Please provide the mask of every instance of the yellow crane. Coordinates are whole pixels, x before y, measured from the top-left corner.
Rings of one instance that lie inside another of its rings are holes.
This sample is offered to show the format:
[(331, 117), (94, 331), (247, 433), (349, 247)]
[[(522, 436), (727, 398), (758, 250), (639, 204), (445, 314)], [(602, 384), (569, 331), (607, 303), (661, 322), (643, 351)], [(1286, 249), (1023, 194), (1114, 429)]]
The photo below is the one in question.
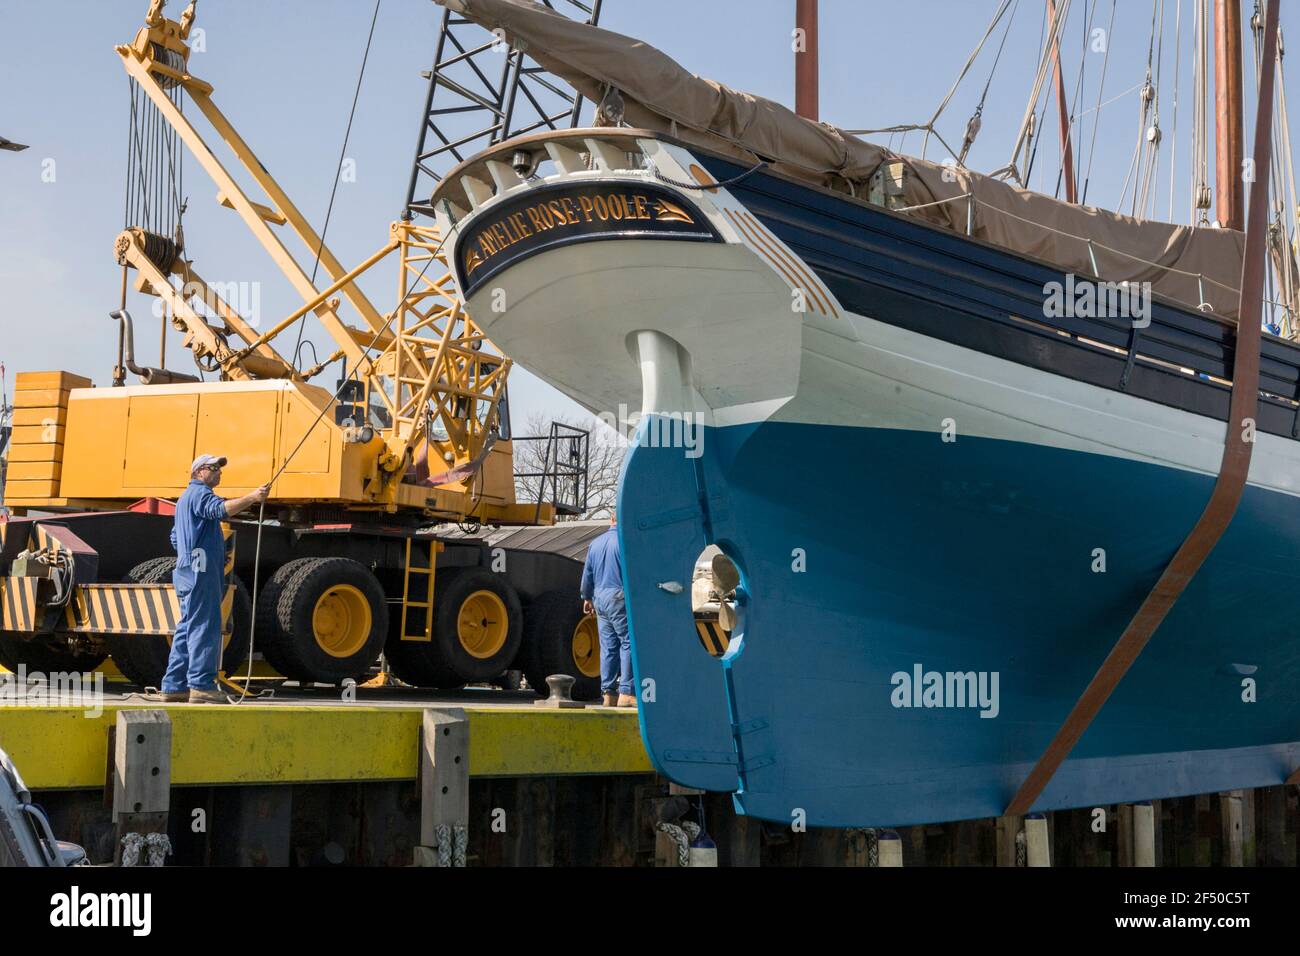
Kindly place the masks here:
[[(115, 48), (133, 87), (128, 212), (134, 217), (113, 244), (122, 277), (118, 358), (110, 388), (68, 372), (20, 373), (16, 384), (13, 435), (5, 502), (14, 515), (0, 539), (1, 663), (83, 667), (111, 653), (122, 672), (144, 684), (160, 678), (176, 607), (170, 587), (167, 504), (185, 487), (190, 460), (206, 451), (229, 457), (221, 493), (237, 495), (273, 480), (256, 562), (250, 525), (231, 522), (228, 671), (248, 653), (244, 630), (252, 614), (243, 584), (260, 568), (257, 641), (266, 658), (289, 678), (334, 683), (364, 674), (385, 647), (394, 672), (413, 683), (454, 687), (520, 666), (538, 684), (549, 670), (569, 670), (587, 693), (599, 672), (593, 629), (577, 607), (575, 562), (536, 542), (504, 559), (485, 537), (434, 535), (432, 524), (552, 525), (558, 511), (581, 510), (586, 433), (550, 437), (547, 461), (565, 460), (547, 475), (559, 501), (517, 501), (506, 389), (511, 360), (495, 350), (463, 307), (436, 228), (403, 219), (392, 223), (385, 243), (352, 269), (341, 263), (216, 104), (213, 86), (189, 70), (195, 3), (173, 21), (154, 0), (133, 41)], [(176, 173), (182, 145), (216, 185), (215, 201), (237, 214), (303, 300), (301, 305), (262, 331), (187, 259)], [(161, 299), (163, 318), (158, 367), (138, 363), (127, 288)], [(325, 361), (301, 371), (276, 345), (313, 314), (337, 348)], [(357, 282), (390, 258), (398, 264), (397, 303), (381, 313)], [(166, 367), (167, 323), (212, 381)], [(325, 274), (318, 287), (281, 237), (290, 232)], [(220, 156), (182, 107), (192, 103), (225, 148)], [(333, 390), (311, 381), (341, 360), (346, 372)], [(238, 168), (262, 191), (255, 199), (239, 183)], [(63, 513), (59, 518), (26, 518), (34, 510)]]

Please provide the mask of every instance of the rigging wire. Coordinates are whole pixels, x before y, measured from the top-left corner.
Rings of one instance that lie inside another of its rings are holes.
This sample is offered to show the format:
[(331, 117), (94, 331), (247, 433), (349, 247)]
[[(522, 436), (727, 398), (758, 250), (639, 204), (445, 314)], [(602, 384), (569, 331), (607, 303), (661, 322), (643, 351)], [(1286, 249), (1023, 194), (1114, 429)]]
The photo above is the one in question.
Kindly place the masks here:
[[(368, 35), (355, 87), (353, 99), (341, 147), (326, 214), (316, 252), (310, 283), (314, 286), (331, 218), (351, 130), (365, 73), (378, 15), (382, 0), (376, 0)], [(298, 319), (294, 351), (295, 357), (301, 344), (306, 319), (305, 315)]]
[(1102, 102), (1108, 67), (1117, 0), (1112, 0), (1112, 7), (1106, 33), (1106, 45), (1097, 95), (1097, 103), (1094, 109), (1092, 135), (1089, 147), (1088, 163), (1083, 182), (1083, 187), (1080, 193), (1080, 204), (1085, 204), (1089, 187), (1093, 160), (1096, 152), (1096, 139), (1101, 117), (1100, 110), (1106, 105), (1125, 96), (1130, 90), (1106, 103)]
[(1181, 12), (1182, 0), (1175, 0), (1175, 40), (1174, 44), (1175, 54), (1173, 100), (1173, 113), (1171, 129), (1169, 184), (1169, 199), (1165, 218), (1169, 221), (1173, 220), (1173, 212), (1177, 166), (1177, 126), (1180, 84), (1181, 44)]
[[(959, 156), (935, 128), (936, 123), (948, 105), (1009, 6), (1018, 6), (1019, 0), (1002, 0), (983, 36), (969, 56), (959, 74), (929, 120), (923, 124), (900, 124), (886, 127), (865, 129), (850, 129), (843, 131), (851, 135), (865, 135), (882, 133), (897, 134), (902, 134), (899, 147), (900, 153), (907, 133), (911, 131), (925, 131), (920, 157), (924, 159), (930, 135), (938, 139), (955, 159)], [(995, 59), (994, 70), (998, 63)], [(968, 120), (968, 132), (971, 125)], [(988, 89), (986, 83), (985, 96)]]
[(1296, 217), (1300, 215), (1298, 203), (1293, 155), (1284, 79), (1284, 52), (1282, 38), (1279, 32), (1278, 43), (1278, 66), (1277, 81), (1282, 143), (1284, 147), (1287, 189), (1287, 206), (1292, 212), (1291, 224), (1282, 227), (1283, 234), (1282, 253), (1285, 264), (1285, 279), (1287, 299), (1282, 333), (1293, 340), (1300, 332), (1296, 327), (1297, 283), (1300, 278), (1296, 264)]
[(1152, 23), (1150, 33), (1145, 79), (1139, 98), (1139, 113), (1138, 132), (1133, 155), (1120, 196), (1119, 207), (1123, 206), (1128, 194), (1128, 187), (1131, 181), (1134, 189), (1130, 210), (1131, 216), (1138, 217), (1139, 200), (1149, 167), (1148, 152), (1146, 146), (1147, 134), (1153, 115), (1153, 106), (1156, 95), (1153, 73), (1155, 63), (1157, 15), (1161, 0), (1152, 0)]
[(960, 153), (957, 157), (958, 165), (964, 166), (966, 157), (978, 134), (982, 125), (982, 113), (999, 63), (1018, 9), (1019, 0), (1016, 1), (1007, 20), (1007, 24), (979, 100), (971, 117), (968, 121)]
[(1207, 225), (1212, 196), (1209, 180), (1208, 147), (1209, 86), (1208, 81), (1209, 59), (1209, 0), (1195, 0), (1194, 34), (1196, 38), (1196, 52), (1194, 68), (1195, 103), (1193, 125), (1193, 162), (1191, 186), (1191, 202), (1190, 221), (1195, 226)]
[[(1296, 190), (1284, 85), (1284, 47), (1279, 27), (1276, 63), (1274, 121), (1271, 133), (1274, 145), (1271, 158), (1269, 244), (1273, 268), (1267, 276), (1271, 287), (1276, 287), (1282, 300), (1280, 318), (1276, 304), (1272, 310), (1274, 321), (1264, 323), (1270, 332), (1291, 337), (1295, 335), (1295, 312), (1296, 268), (1294, 254), (1294, 230), (1287, 227), (1286, 208), (1296, 209)], [(1256, 90), (1260, 87), (1262, 78), (1263, 17), (1260, 1), (1256, 0), (1250, 24), (1253, 44)]]
[(1155, 213), (1155, 185), (1158, 178), (1161, 155), (1160, 150), (1162, 135), (1159, 113), (1160, 101), (1160, 91), (1163, 87), (1163, 39), (1165, 27), (1165, 0), (1159, 0), (1159, 31), (1156, 43), (1155, 78), (1152, 105), (1152, 122), (1145, 135), (1145, 148), (1147, 156), (1147, 167), (1144, 173), (1142, 200), (1138, 205), (1139, 218), (1153, 218)]
[[(1061, 0), (1055, 9), (1055, 15), (1050, 25), (1046, 24), (1043, 33), (1045, 40), (1041, 46), (1038, 68), (1018, 134), (1014, 144), (1008, 164), (993, 175), (1005, 173), (1024, 186), (1028, 185), (1030, 172), (1028, 166), (1023, 177), (1018, 174), (1018, 164), (1022, 151), (1027, 152), (1028, 140), (1033, 137), (1036, 125), (1041, 126), (1041, 118), (1035, 125), (1034, 117), (1039, 99), (1043, 92), (1052, 57), (1052, 51), (1060, 41), (1062, 31), (1068, 15), (1071, 0)], [(1028, 165), (1032, 167), (1032, 157)]]
[[(338, 387), (330, 400), (323, 404), (317, 416), (308, 427), (298, 442), (266, 484), (270, 487), (280, 477), (327, 413), (334, 407), (344, 389), (396, 318), (404, 309), (420, 288), (420, 284), (430, 266), (437, 259), (447, 236), (439, 236), (437, 244), (432, 248), (424, 265), (403, 298), (389, 314), (387, 319), (364, 348), (355, 365), (348, 371), (346, 358)], [(251, 599), (254, 610), (250, 624), (249, 646), (246, 675), (238, 698), (231, 698), (233, 703), (241, 703), (247, 698), (252, 679), (254, 638), (256, 634), (258, 591), (262, 534), (265, 521), (265, 500), (259, 503), (254, 550), (254, 569)]]

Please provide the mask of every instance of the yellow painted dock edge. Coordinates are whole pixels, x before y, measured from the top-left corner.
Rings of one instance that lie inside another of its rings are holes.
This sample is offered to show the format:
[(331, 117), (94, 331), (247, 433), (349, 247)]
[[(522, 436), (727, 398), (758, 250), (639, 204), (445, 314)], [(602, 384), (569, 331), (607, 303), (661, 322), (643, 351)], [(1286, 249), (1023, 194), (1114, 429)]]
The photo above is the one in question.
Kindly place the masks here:
[[(307, 707), (247, 704), (235, 706), (178, 705), (167, 707), (173, 724), (172, 785), (236, 785), (415, 779), (422, 710), (355, 706)], [(642, 744), (635, 712), (598, 709), (552, 711), (527, 707), (464, 708), (470, 727), (470, 773), (471, 777), (649, 773), (653, 771)], [(105, 783), (108, 729), (115, 725), (117, 709), (142, 709), (114, 704), (95, 717), (78, 707), (0, 707), (0, 746), (9, 754), (33, 790), (99, 788)]]

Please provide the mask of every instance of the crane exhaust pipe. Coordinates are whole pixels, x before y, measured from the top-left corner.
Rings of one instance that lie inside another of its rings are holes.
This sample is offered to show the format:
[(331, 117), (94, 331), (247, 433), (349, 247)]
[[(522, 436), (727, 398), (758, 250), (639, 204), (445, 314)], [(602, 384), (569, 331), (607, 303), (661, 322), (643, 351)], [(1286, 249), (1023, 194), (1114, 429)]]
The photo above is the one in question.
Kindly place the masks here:
[(122, 309), (109, 312), (109, 317), (123, 324), (123, 362), (127, 370), (138, 376), (143, 384), (149, 385), (160, 384), (193, 383), (201, 380), (196, 376), (157, 368), (137, 365), (134, 357), (133, 323), (128, 311)]

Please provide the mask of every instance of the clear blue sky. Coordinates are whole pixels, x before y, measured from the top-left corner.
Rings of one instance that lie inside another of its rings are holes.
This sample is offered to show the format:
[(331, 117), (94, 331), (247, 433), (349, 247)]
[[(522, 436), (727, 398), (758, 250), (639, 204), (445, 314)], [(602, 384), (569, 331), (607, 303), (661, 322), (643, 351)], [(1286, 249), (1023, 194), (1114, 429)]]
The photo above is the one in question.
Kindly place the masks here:
[[(60, 368), (78, 371), (105, 385), (115, 359), (116, 331), (106, 313), (117, 306), (120, 272), (112, 258), (112, 242), (122, 226), (127, 126), (127, 81), (112, 46), (131, 40), (147, 7), (147, 0), (0, 0), (0, 35), (8, 41), (0, 67), (0, 135), (31, 146), (23, 153), (0, 152), (0, 357), (11, 379), (18, 370)], [(198, 19), (207, 47), (191, 59), (191, 71), (216, 85), (218, 102), (302, 209), (318, 224), (323, 220), (373, 5), (372, 0), (201, 0)], [(821, 0), (822, 118), (846, 128), (875, 127), (928, 119), (987, 25), (997, 0)], [(388, 222), (401, 211), (426, 84), (418, 73), (429, 68), (440, 10), (431, 0), (383, 0), (348, 154), (356, 163), (356, 182), (341, 184), (327, 241), (345, 264), (355, 263), (385, 242)], [(606, 0), (602, 25), (658, 46), (700, 74), (792, 105), (794, 0)], [(262, 322), (274, 322), (301, 303), (233, 213), (214, 204), (215, 188), (192, 161), (186, 169), (188, 247), (199, 271), (212, 281), (260, 281)], [(1104, 108), (1088, 200), (1108, 207), (1116, 202), (1139, 128), (1137, 92), (1146, 67), (1152, 8), (1149, 0), (1119, 0), (1104, 99), (1125, 95)], [(1005, 163), (1029, 93), (1042, 24), (1043, 0), (1021, 0), (985, 109), (983, 129), (968, 164), (987, 172)], [(1187, 149), (1192, 127), (1191, 0), (1165, 0), (1164, 82), (1160, 83), (1165, 144), (1171, 139), (1175, 10), (1182, 6), (1182, 44), (1177, 131), (1180, 160), (1172, 219), (1186, 222), (1189, 191)], [(988, 76), (1001, 31), (997, 32), (939, 124), (954, 147)], [(511, 382), (517, 424), (532, 411), (575, 414), (578, 408), (525, 372)], [(1075, 88), (1090, 0), (1075, 0), (1065, 53), (1068, 90)], [(1057, 149), (1054, 132), (1043, 139), (1034, 186), (1049, 192), (1055, 189)], [(1089, 52), (1081, 111), (1094, 105), (1103, 56)], [(393, 269), (366, 286), (382, 312), (393, 306)], [(142, 361), (156, 362), (157, 325), (151, 320), (139, 341)], [(1160, 174), (1158, 215), (1165, 218), (1169, 189), (1168, 145)], [(1096, 0), (1096, 26), (1107, 26), (1112, 0)], [(188, 371), (188, 359), (177, 364), (178, 340), (173, 334), (168, 363)], [(132, 312), (147, 317), (150, 301), (133, 295)], [(42, 182), (45, 161), (54, 160), (55, 182)], [(1281, 14), (1284, 29), (1296, 14), (1289, 3)], [(1247, 70), (1247, 101), (1253, 103), (1253, 70)], [(916, 152), (919, 135), (911, 134), (903, 148)], [(177, 17), (184, 4), (171, 0), (167, 13)]]

